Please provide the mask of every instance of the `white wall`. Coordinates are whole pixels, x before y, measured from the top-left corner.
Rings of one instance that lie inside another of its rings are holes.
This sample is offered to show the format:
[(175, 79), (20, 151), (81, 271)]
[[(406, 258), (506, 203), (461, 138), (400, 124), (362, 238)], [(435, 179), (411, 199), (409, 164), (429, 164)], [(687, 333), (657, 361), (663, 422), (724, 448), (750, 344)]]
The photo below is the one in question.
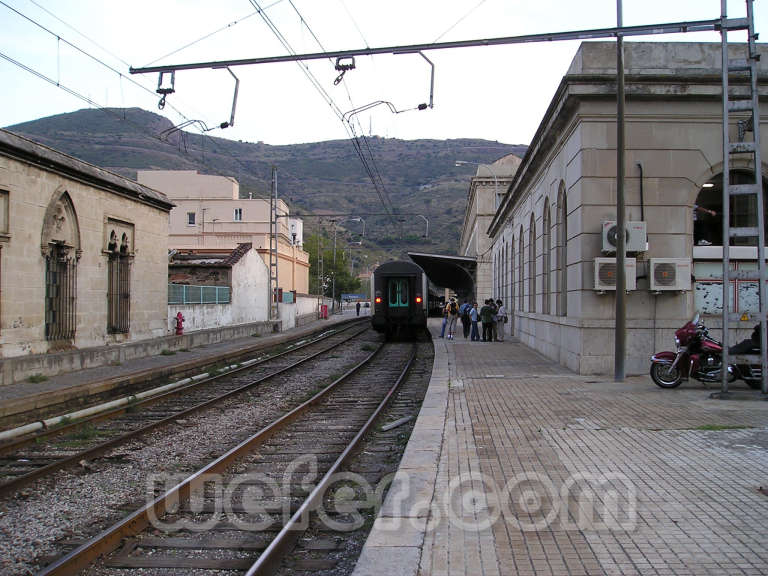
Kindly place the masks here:
[(180, 310), (185, 318), (184, 331), (190, 331), (264, 321), (268, 319), (268, 272), (266, 264), (255, 250), (251, 249), (233, 266), (231, 300), (229, 304), (168, 305), (168, 332), (174, 332), (176, 315)]

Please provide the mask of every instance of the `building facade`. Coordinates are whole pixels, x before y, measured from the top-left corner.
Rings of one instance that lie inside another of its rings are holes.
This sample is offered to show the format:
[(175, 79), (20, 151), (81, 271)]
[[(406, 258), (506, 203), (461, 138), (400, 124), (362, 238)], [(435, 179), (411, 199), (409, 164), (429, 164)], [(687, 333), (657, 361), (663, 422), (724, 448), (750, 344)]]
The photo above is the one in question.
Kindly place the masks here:
[(166, 335), (167, 281), (167, 220), (173, 204), (161, 193), (6, 131), (0, 130), (0, 332), (0, 356), (9, 357), (138, 340)]
[[(223, 249), (234, 250), (239, 244), (250, 243), (269, 266), (270, 203), (268, 199), (239, 198), (239, 184), (234, 178), (199, 174), (195, 171), (152, 171), (138, 171), (137, 179), (141, 183), (164, 193), (176, 204), (170, 215), (169, 228), (169, 249), (204, 254), (208, 251), (219, 252)], [(291, 217), (286, 203), (278, 199), (278, 283), (284, 292), (293, 291), (306, 294), (309, 289), (309, 254), (303, 250), (303, 227), (301, 219)]]
[[(550, 104), (529, 149), (489, 227), (493, 256), (494, 293), (510, 302), (514, 333), (525, 343), (581, 374), (611, 374), (614, 363), (615, 292), (605, 285), (611, 273), (610, 262), (595, 259), (611, 256), (611, 221), (616, 221), (616, 63), (615, 42), (582, 43)], [(720, 43), (629, 43), (625, 43), (626, 91), (626, 216), (632, 235), (628, 249), (628, 272), (626, 373), (647, 373), (652, 352), (673, 347), (673, 333), (699, 309), (709, 327), (719, 328), (723, 294), (721, 214), (722, 142)], [(732, 281), (728, 293), (737, 310), (751, 314), (757, 310), (755, 283)], [(755, 268), (758, 249), (755, 244), (729, 247), (734, 268)], [(755, 206), (736, 200), (731, 207), (732, 226), (757, 226)], [(760, 169), (766, 182), (766, 166), (754, 167), (747, 158), (731, 157), (731, 182), (739, 183), (746, 173)], [(759, 92), (762, 100), (768, 97), (768, 49), (761, 45)], [(754, 130), (733, 113), (730, 128), (733, 138), (754, 139)], [(673, 285), (659, 286), (657, 274), (662, 264), (677, 275)], [(759, 125), (762, 158), (768, 157), (766, 120)], [(733, 92), (746, 94), (745, 78), (734, 76), (730, 81)], [(736, 46), (732, 57), (743, 57), (744, 47)], [(768, 118), (768, 106), (761, 104), (762, 119)]]
[(496, 268), (493, 264), (496, 254), (492, 249), (492, 239), (488, 236), (487, 231), (502, 199), (521, 161), (519, 157), (509, 154), (488, 165), (480, 164), (471, 180), (467, 198), (467, 206), (460, 236), (459, 255), (476, 259), (477, 265), (474, 277), (475, 281), (474, 292), (470, 297), (480, 302), (498, 294), (494, 290), (494, 272)]

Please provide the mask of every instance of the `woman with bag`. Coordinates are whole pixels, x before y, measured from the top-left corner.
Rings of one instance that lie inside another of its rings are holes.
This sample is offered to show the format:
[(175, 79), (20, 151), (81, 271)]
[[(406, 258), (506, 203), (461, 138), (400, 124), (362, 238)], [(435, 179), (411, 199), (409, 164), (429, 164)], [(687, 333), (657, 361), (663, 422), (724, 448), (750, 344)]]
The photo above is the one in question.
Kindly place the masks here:
[(502, 342), (504, 341), (504, 327), (507, 321), (506, 309), (503, 304), (501, 299), (496, 300), (497, 310), (496, 314), (497, 318), (497, 341)]

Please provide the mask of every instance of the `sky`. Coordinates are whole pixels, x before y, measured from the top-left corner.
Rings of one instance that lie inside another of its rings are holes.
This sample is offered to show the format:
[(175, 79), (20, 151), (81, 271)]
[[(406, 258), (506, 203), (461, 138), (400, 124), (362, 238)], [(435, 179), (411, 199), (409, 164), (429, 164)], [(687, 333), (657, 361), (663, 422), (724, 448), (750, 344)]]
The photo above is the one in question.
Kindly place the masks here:
[[(191, 119), (194, 128), (216, 126), (230, 119), (235, 80), (225, 69), (176, 72), (175, 93), (168, 96), (164, 110), (158, 110), (157, 74), (130, 75), (129, 67), (284, 55), (287, 51), (255, 7), (259, 8), (295, 53), (304, 53), (487, 38), (616, 26), (616, 0), (186, 0), (118, 2), (114, 0), (0, 0), (0, 127), (90, 107), (139, 107), (165, 115), (175, 124)], [(351, 115), (355, 132), (404, 139), (482, 138), (513, 144), (528, 144), (580, 42), (572, 41), (431, 51), (424, 53), (435, 65), (434, 108), (393, 113), (387, 104)], [(234, 127), (212, 130), (209, 135), (274, 145), (342, 139), (351, 135), (339, 117), (376, 101), (388, 101), (395, 110), (408, 110), (430, 100), (430, 65), (417, 54), (361, 56), (336, 86), (334, 61), (254, 65), (231, 68), (240, 80)], [(634, 25), (719, 18), (720, 0), (623, 0), (623, 24)], [(631, 41), (720, 41), (715, 32), (635, 38)], [(755, 1), (755, 30), (768, 34), (768, 0)], [(744, 16), (745, 2), (729, 0), (730, 17)], [(302, 70), (308, 68), (321, 90), (317, 90)]]

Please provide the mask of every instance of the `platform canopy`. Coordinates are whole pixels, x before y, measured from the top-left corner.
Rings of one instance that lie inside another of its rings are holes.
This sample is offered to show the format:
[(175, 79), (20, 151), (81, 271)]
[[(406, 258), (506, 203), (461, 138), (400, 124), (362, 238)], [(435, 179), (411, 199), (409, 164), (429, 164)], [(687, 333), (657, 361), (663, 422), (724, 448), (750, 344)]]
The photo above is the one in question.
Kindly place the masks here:
[(460, 297), (475, 298), (476, 258), (468, 257), (408, 252), (409, 258), (423, 269), (432, 283), (439, 287), (451, 289)]

